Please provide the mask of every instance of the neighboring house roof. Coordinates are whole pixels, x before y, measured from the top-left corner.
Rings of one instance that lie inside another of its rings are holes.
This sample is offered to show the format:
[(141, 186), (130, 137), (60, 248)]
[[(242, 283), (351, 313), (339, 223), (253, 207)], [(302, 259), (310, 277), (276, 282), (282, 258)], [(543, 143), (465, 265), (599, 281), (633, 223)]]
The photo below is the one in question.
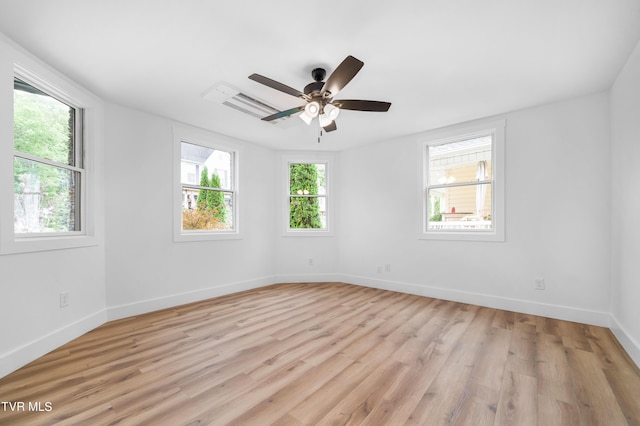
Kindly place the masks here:
[(183, 161), (189, 161), (200, 164), (204, 164), (211, 155), (213, 151), (212, 149), (188, 143), (182, 143), (181, 150), (181, 157)]

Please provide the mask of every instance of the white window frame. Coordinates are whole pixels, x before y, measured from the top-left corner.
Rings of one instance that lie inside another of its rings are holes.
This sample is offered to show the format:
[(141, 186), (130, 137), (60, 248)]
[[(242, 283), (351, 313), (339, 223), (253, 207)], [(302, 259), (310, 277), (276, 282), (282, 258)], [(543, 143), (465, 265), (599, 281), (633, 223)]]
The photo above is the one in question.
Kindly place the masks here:
[[(419, 224), (420, 230), (418, 239), (433, 240), (466, 241), (505, 241), (505, 132), (506, 120), (493, 120), (459, 125), (426, 133), (421, 136), (418, 143), (419, 175)], [(492, 180), (491, 184), (492, 192), (492, 230), (428, 230), (427, 225), (427, 219), (429, 214), (428, 201), (429, 176), (428, 161), (428, 146), (435, 146), (487, 135), (492, 135)]]
[[(0, 118), (2, 122), (11, 124), (0, 128), (0, 169), (0, 255), (95, 246), (100, 243), (100, 237), (96, 236), (95, 221), (95, 189), (94, 150), (102, 143), (102, 102), (96, 97), (36, 60), (16, 52), (17, 60), (12, 68), (4, 69), (0, 74), (1, 87), (0, 92)], [(13, 119), (13, 102), (14, 78), (17, 78), (37, 88), (47, 94), (75, 108), (82, 117), (82, 128), (77, 136), (82, 140), (75, 148), (80, 149), (83, 161), (81, 167), (72, 169), (80, 172), (80, 213), (81, 229), (77, 231), (56, 233), (14, 233), (14, 157), (29, 157), (18, 154), (14, 151)]]
[[(228, 240), (242, 239), (242, 235), (240, 231), (240, 204), (239, 159), (241, 154), (239, 146), (228, 138), (205, 130), (175, 125), (173, 129), (174, 139), (173, 158), (173, 242), (186, 242)], [(233, 186), (229, 192), (233, 192), (233, 230), (182, 231), (182, 189), (183, 185), (181, 181), (181, 142), (189, 143), (232, 153), (232, 174), (231, 179)]]
[[(283, 235), (289, 237), (330, 237), (334, 236), (334, 223), (333, 201), (332, 197), (333, 191), (333, 182), (336, 174), (335, 159), (335, 154), (331, 153), (317, 152), (305, 152), (303, 153), (286, 153), (281, 157), (282, 171), (281, 180), (282, 196), (281, 211)], [(290, 228), (290, 178), (289, 174), (290, 170), (290, 164), (325, 164), (326, 192), (324, 196), (326, 201), (326, 228), (322, 229), (306, 229)]]

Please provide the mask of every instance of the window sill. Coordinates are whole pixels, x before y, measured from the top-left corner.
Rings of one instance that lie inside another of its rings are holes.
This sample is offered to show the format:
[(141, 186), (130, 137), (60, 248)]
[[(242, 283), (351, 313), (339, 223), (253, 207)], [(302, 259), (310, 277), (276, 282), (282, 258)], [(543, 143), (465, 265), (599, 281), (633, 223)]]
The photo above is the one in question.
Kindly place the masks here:
[(282, 236), (287, 237), (334, 237), (334, 232), (327, 230), (307, 230), (309, 229), (299, 230), (287, 229)]
[(193, 233), (178, 233), (174, 234), (174, 242), (178, 243), (185, 242), (217, 241), (234, 240), (239, 240), (244, 238), (239, 232), (217, 233), (201, 233), (195, 232)]
[(475, 232), (453, 231), (449, 231), (447, 232), (435, 232), (421, 233), (418, 237), (418, 239), (425, 240), (448, 241), (467, 241), (490, 242), (504, 242), (505, 239), (503, 234), (496, 232)]
[(17, 238), (7, 241), (3, 241), (0, 247), (0, 255), (6, 255), (45, 251), (61, 250), (79, 248), (90, 247), (99, 245), (99, 240), (94, 236), (81, 235), (77, 236), (43, 237), (33, 237)]

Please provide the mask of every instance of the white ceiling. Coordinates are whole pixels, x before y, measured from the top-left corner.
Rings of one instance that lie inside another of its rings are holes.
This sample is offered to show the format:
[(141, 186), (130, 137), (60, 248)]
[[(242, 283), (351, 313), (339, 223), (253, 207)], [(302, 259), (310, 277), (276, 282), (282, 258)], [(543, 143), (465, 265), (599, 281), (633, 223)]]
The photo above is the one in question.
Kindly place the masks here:
[[(317, 2), (294, 0), (263, 1), (163, 0), (1, 0), (0, 5), (0, 30), (32, 53), (107, 100), (278, 149), (308, 149), (337, 150), (607, 89), (615, 78), (640, 37), (640, 0), (414, 0), (399, 1), (328, 0)], [(392, 101), (389, 113), (343, 111), (337, 120), (338, 130), (324, 136), (317, 145), (317, 129), (298, 120), (286, 130), (204, 99), (201, 95), (218, 82), (225, 82), (285, 110), (301, 104), (300, 100), (247, 79), (254, 71), (300, 90), (311, 81), (310, 69), (323, 65), (329, 73), (349, 54), (365, 62), (363, 69), (336, 98)]]

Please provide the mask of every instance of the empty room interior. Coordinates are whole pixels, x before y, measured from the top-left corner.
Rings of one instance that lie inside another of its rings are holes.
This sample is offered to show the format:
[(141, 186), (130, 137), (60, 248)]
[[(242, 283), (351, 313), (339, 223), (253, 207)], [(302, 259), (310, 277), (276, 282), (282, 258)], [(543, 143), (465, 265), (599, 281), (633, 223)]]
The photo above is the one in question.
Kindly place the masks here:
[(0, 2), (0, 424), (167, 424), (305, 425), (309, 424), (640, 425), (640, 2), (636, 0), (539, 2), (471, 1), (274, 2), (11, 0)]

